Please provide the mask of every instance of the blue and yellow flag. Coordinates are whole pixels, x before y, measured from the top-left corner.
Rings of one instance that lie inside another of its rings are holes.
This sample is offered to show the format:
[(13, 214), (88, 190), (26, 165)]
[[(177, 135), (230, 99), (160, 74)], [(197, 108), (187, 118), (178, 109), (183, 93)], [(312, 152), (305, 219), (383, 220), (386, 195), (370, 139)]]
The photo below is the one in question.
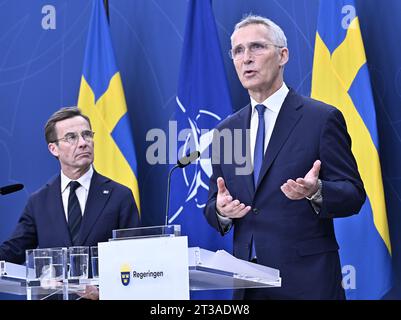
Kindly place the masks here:
[(376, 122), (376, 116), (369, 75), (359, 22), (353, 0), (320, 1), (320, 6), (314, 56), (312, 82), (312, 97), (337, 107), (343, 114), (346, 120), (348, 131), (352, 139), (352, 148), (367, 194), (367, 199), (359, 214), (350, 218), (335, 220), (336, 235), (340, 245), (340, 253), (343, 275), (343, 284), (348, 299), (380, 299), (391, 287), (391, 247), (379, 155), (379, 145)]
[(116, 64), (107, 20), (102, 0), (93, 0), (93, 8), (90, 21), (80, 89), (78, 101), (78, 106), (91, 120), (92, 128), (95, 133), (95, 155), (94, 166), (98, 172), (130, 188), (134, 196), (137, 207), (140, 209), (140, 202), (136, 170), (137, 166), (134, 146), (122, 83)]

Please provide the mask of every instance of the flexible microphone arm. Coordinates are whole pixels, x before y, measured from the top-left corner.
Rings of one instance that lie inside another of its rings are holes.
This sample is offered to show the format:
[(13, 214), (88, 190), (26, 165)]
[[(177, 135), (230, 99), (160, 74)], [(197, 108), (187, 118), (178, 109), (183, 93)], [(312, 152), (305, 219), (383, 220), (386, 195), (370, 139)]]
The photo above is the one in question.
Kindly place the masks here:
[(171, 175), (174, 170), (180, 166), (177, 164), (169, 171), (167, 185), (167, 196), (166, 205), (165, 222), (165, 226), (169, 225), (168, 224), (168, 213), (169, 207), (170, 189), (170, 185)]
[(170, 187), (171, 175), (174, 170), (179, 167), (180, 168), (184, 168), (195, 160), (200, 157), (200, 153), (199, 151), (195, 151), (186, 156), (183, 157), (178, 160), (176, 165), (169, 171), (167, 185), (167, 196), (166, 205), (165, 222), (165, 226), (169, 225), (168, 224), (168, 219), (170, 191)]

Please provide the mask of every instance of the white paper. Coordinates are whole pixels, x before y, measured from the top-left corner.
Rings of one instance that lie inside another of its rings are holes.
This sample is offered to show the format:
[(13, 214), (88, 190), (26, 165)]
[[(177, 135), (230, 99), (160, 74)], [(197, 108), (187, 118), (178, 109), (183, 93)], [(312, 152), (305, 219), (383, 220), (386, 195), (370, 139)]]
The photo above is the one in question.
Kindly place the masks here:
[(189, 262), (190, 266), (200, 266), (213, 269), (234, 273), (236, 277), (243, 278), (254, 278), (269, 281), (280, 281), (280, 277), (279, 270), (239, 259), (235, 257), (223, 250), (219, 250), (215, 253), (211, 251), (197, 247), (189, 248)]

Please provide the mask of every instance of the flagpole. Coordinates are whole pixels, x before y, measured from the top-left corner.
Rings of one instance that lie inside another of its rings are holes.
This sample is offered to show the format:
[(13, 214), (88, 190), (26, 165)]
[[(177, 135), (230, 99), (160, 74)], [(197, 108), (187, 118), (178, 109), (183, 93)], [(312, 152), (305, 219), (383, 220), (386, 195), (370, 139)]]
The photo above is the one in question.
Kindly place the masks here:
[(105, 10), (108, 22), (110, 24), (109, 8), (109, 1), (107, 0), (103, 0)]

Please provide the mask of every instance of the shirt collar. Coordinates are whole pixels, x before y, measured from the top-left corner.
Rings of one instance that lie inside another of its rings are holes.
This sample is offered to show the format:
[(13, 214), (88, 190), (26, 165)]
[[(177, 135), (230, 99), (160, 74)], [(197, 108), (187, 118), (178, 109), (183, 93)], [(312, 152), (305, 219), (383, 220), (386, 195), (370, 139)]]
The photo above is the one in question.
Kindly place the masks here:
[[(91, 165), (88, 171), (78, 179), (75, 181), (78, 181), (81, 185), (83, 187), (88, 191), (90, 186), (91, 179), (93, 175), (94, 169), (93, 171), (93, 166)], [(68, 178), (61, 170), (61, 192), (63, 193), (68, 186), (71, 180), (72, 179)]]
[(255, 106), (259, 104), (263, 104), (265, 107), (269, 109), (275, 113), (279, 112), (284, 101), (289, 91), (289, 90), (285, 83), (283, 82), (282, 86), (274, 93), (261, 103), (256, 102), (251, 96), (251, 101), (252, 113), (255, 112)]

